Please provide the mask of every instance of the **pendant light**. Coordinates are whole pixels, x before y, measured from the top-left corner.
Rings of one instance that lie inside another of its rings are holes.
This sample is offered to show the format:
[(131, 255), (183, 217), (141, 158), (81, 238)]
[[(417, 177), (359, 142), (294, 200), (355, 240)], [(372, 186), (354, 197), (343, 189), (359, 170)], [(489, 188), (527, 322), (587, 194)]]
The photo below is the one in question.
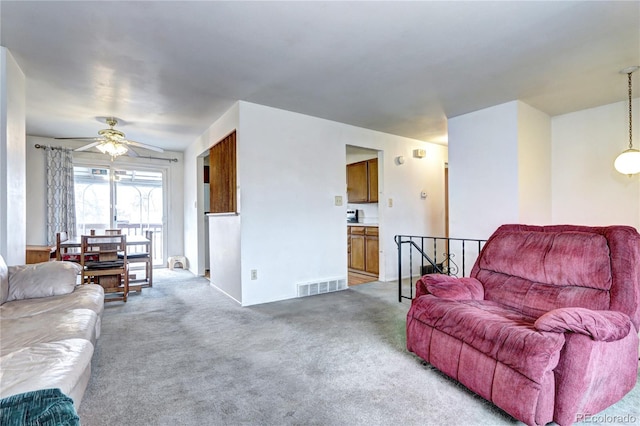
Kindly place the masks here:
[(628, 100), (629, 122), (629, 148), (621, 153), (616, 159), (614, 163), (614, 167), (619, 172), (631, 176), (640, 172), (640, 150), (634, 149), (632, 143), (632, 74), (640, 68), (637, 66), (633, 66), (620, 71), (620, 73), (626, 73), (628, 77)]

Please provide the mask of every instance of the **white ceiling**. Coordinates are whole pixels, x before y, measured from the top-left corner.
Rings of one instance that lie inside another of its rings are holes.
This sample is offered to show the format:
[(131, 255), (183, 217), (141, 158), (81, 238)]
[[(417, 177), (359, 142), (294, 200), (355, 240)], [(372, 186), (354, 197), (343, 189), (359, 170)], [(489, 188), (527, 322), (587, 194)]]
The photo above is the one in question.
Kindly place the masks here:
[(0, 44), (9, 49), (27, 77), (27, 134), (58, 137), (94, 136), (104, 126), (104, 116), (116, 116), (128, 138), (179, 152), (189, 145), (238, 99), (419, 139), (445, 143), (448, 118), (518, 98), (552, 116), (627, 99), (626, 77), (617, 71), (640, 63), (640, 2), (596, 2), (258, 2), (86, 1), (71, 2), (1, 1), (0, 6)]

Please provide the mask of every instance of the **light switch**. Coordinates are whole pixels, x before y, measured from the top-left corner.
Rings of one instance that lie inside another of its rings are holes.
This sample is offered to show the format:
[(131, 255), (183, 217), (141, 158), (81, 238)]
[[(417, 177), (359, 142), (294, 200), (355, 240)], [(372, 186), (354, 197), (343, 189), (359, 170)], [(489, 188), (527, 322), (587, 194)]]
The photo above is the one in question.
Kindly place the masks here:
[(388, 207), (391, 207), (389, 208), (393, 207), (393, 200), (394, 199), (390, 198), (388, 200)]
[(341, 206), (343, 205), (343, 201), (342, 196), (335, 196), (335, 206)]

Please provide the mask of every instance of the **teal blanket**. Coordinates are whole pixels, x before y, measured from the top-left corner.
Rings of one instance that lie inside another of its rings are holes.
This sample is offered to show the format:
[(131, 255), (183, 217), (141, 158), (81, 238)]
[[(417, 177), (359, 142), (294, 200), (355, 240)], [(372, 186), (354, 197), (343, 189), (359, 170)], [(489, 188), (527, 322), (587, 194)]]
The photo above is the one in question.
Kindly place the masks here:
[(72, 426), (81, 425), (71, 398), (63, 394), (60, 389), (44, 389), (10, 396), (0, 400), (0, 424), (3, 426)]

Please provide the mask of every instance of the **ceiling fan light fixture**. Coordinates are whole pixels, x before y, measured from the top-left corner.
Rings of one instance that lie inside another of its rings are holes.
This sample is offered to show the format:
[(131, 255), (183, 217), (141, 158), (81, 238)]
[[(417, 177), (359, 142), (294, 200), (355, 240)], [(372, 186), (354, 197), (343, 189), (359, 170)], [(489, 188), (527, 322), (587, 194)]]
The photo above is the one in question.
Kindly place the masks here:
[(623, 174), (630, 176), (640, 173), (640, 151), (633, 148), (632, 139), (632, 74), (640, 68), (639, 66), (631, 66), (620, 71), (620, 72), (628, 75), (628, 100), (629, 140), (628, 149), (619, 154), (614, 162), (614, 166), (617, 171)]
[(114, 141), (108, 140), (96, 146), (96, 148), (103, 153), (110, 155), (112, 159), (113, 159), (128, 152), (128, 148), (125, 144)]

